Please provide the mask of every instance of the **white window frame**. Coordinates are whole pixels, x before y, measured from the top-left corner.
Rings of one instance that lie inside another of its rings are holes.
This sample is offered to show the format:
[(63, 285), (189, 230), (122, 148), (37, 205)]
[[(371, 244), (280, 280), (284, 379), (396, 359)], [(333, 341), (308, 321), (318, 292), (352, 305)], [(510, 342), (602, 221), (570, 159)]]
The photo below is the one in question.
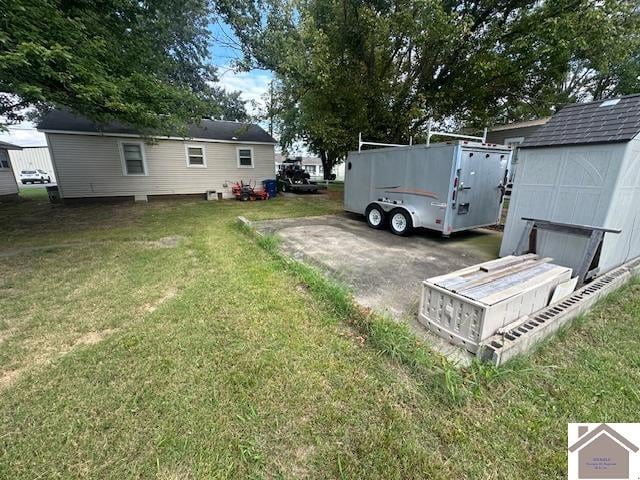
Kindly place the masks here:
[(0, 149), (1, 152), (4, 152), (4, 154), (0, 155), (0, 157), (4, 157), (6, 155), (7, 166), (5, 168), (2, 164), (3, 158), (0, 158), (0, 170), (11, 170), (11, 161), (9, 153), (7, 149)]
[(512, 164), (514, 165), (518, 163), (518, 157), (517, 150), (519, 147), (519, 145), (523, 143), (526, 137), (509, 137), (504, 139), (504, 144), (511, 147), (513, 151), (512, 158)]
[[(207, 168), (206, 152), (205, 145), (190, 144), (185, 145), (186, 164), (188, 168)], [(189, 148), (197, 148), (202, 150), (203, 165), (190, 164)]]
[[(253, 147), (244, 146), (240, 146), (236, 148), (237, 158), (237, 167), (240, 168), (255, 168), (255, 160)], [(240, 150), (250, 150), (251, 154), (251, 165), (241, 165), (240, 162)]]
[(520, 144), (524, 142), (525, 138), (521, 136), (522, 137), (511, 137), (505, 138), (504, 143), (506, 145), (510, 144), (508, 143), (516, 144)]
[[(121, 140), (118, 142), (123, 174), (125, 176), (148, 176), (148, 170), (144, 145), (144, 142), (140, 141), (135, 141)], [(126, 161), (124, 153), (124, 144), (136, 144), (140, 146), (142, 158), (143, 167), (144, 173), (128, 173), (127, 170)]]

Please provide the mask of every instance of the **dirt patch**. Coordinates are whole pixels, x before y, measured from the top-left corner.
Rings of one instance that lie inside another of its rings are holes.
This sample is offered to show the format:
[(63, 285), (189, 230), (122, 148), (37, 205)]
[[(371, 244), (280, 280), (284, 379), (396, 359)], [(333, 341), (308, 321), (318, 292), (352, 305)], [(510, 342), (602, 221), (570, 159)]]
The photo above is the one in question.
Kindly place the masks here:
[(308, 478), (309, 474), (308, 470), (306, 466), (310, 464), (310, 459), (312, 458), (315, 452), (315, 447), (311, 445), (304, 445), (306, 446), (301, 446), (295, 449), (294, 453), (295, 461), (291, 468), (292, 478)]
[(29, 347), (34, 350), (34, 353), (22, 362), (28, 365), (3, 372), (0, 376), (0, 390), (11, 385), (23, 374), (29, 370), (44, 366), (49, 364), (53, 361), (73, 351), (75, 348), (86, 345), (93, 345), (100, 342), (117, 331), (116, 329), (105, 329), (107, 330), (86, 332), (82, 334), (69, 345), (60, 349), (56, 348), (62, 344), (59, 338), (54, 337), (35, 342), (28, 342)]
[(196, 478), (192, 472), (190, 471), (188, 467), (180, 466), (175, 467), (170, 467), (158, 472), (157, 477), (160, 480), (190, 480)]
[(174, 235), (170, 236), (163, 237), (157, 240), (139, 242), (144, 245), (157, 248), (176, 248), (185, 237), (178, 235)]
[[(117, 331), (116, 329), (105, 329), (107, 330), (100, 331), (88, 332), (84, 334), (74, 342), (72, 349), (80, 345), (92, 345), (98, 343)], [(68, 352), (63, 353), (69, 353)]]
[(21, 374), (24, 369), (18, 369), (5, 372), (0, 377), (0, 390), (12, 384)]
[(172, 299), (177, 295), (178, 291), (177, 287), (171, 287), (166, 291), (164, 295), (152, 303), (148, 303), (144, 305), (144, 310), (150, 313), (154, 312), (159, 306), (168, 301)]
[(15, 329), (11, 328), (8, 328), (4, 330), (0, 330), (0, 344), (1, 344), (14, 334)]

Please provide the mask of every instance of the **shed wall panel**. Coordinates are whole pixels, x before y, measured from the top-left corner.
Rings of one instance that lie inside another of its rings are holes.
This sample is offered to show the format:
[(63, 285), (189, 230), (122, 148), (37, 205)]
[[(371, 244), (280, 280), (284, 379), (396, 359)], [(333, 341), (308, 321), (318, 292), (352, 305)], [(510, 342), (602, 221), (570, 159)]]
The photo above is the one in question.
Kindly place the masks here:
[[(152, 144), (144, 144), (148, 176), (128, 176), (123, 174), (119, 142), (139, 141), (138, 139), (111, 137), (58, 134), (48, 133), (47, 138), (51, 149), (62, 194), (66, 198), (113, 196), (181, 194), (203, 193), (207, 190), (223, 191), (227, 197), (231, 194), (231, 183), (241, 180), (259, 183), (264, 179), (273, 178), (274, 145), (220, 143), (171, 140), (160, 140)], [(186, 145), (204, 147), (207, 167), (187, 167)], [(254, 163), (254, 168), (238, 168), (237, 148), (252, 148)]]
[(636, 138), (628, 144), (619, 176), (619, 180), (615, 189), (608, 215), (608, 223), (611, 228), (619, 228), (623, 231), (619, 234), (606, 234), (600, 264), (604, 272), (640, 255), (640, 139)]
[[(615, 228), (607, 218), (625, 153), (625, 144), (611, 145), (572, 146), (520, 150), (520, 165), (517, 172), (500, 254), (502, 256), (510, 254), (514, 251), (525, 225), (521, 217), (531, 217), (560, 222), (573, 223)], [(540, 231), (538, 238), (538, 252), (555, 259), (555, 263), (576, 269), (586, 242), (583, 238)]]

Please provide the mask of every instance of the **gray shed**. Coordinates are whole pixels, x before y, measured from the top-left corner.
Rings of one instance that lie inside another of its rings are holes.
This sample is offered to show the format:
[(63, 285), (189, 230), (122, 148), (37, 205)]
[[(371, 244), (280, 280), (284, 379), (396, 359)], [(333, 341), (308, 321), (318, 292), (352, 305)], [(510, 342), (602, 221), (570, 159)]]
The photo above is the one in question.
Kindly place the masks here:
[[(519, 159), (520, 165), (516, 175), (500, 255), (505, 256), (514, 251), (525, 228), (524, 217), (622, 230), (619, 234), (609, 233), (605, 234), (598, 260), (599, 273), (603, 273), (640, 255), (640, 93), (609, 100), (570, 105), (559, 111), (544, 125), (527, 138), (521, 146)], [(543, 231), (538, 234), (537, 251), (543, 255), (555, 258), (554, 262), (575, 269), (579, 263), (587, 242), (585, 238), (557, 232)]]

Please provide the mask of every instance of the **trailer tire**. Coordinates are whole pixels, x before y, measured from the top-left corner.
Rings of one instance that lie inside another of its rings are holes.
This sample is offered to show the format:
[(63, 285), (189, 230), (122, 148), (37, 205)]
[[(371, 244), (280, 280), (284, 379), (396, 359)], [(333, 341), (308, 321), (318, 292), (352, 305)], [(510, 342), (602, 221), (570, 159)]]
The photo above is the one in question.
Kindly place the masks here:
[(371, 204), (366, 208), (365, 215), (368, 226), (374, 229), (383, 229), (386, 227), (387, 219), (387, 214), (379, 205), (375, 204)]
[(405, 209), (398, 208), (391, 211), (389, 215), (389, 228), (391, 232), (396, 235), (403, 236), (407, 236), (413, 231), (413, 226), (412, 219), (410, 215)]

